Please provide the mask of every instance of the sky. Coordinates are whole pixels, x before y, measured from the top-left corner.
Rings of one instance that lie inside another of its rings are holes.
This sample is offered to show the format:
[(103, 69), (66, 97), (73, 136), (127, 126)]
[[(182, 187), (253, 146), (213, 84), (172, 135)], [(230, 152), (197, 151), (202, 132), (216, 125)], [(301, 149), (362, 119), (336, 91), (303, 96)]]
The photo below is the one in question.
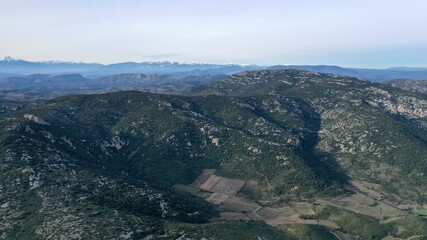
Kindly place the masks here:
[(289, 64), (300, 64), (315, 65), (320, 64), (350, 67), (381, 68), (402, 66), (415, 67), (427, 67), (427, 1), (423, 0), (261, 0), (246, 0), (0, 0), (0, 56), (9, 56), (34, 61), (45, 61), (50, 60), (94, 62), (103, 63), (157, 61), (255, 64), (264, 65)]

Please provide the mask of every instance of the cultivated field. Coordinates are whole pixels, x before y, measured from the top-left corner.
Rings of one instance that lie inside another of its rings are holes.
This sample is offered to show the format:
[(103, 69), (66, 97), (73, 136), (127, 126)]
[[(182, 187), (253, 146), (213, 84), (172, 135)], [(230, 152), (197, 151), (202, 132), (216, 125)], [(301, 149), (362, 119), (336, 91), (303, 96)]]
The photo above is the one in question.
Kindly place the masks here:
[(228, 178), (215, 175), (216, 170), (212, 169), (206, 169), (191, 185), (183, 185), (177, 184), (173, 187), (180, 191), (186, 192), (203, 198), (207, 201), (218, 206), (220, 213), (220, 217), (211, 220), (214, 221), (238, 221), (261, 220), (270, 225), (276, 226), (286, 224), (301, 224), (320, 225), (328, 228), (337, 238), (344, 239), (353, 239), (352, 237), (339, 231), (342, 227), (337, 224), (333, 218), (325, 219), (319, 219), (315, 216), (328, 206), (346, 210), (350, 212), (357, 213), (377, 219), (379, 224), (388, 224), (392, 222), (399, 221), (410, 214), (408, 210), (412, 209), (415, 214), (427, 216), (427, 208), (414, 205), (402, 205), (398, 208), (395, 202), (391, 201), (378, 190), (379, 185), (356, 181), (352, 181), (350, 188), (355, 193), (333, 198), (317, 198), (314, 202), (300, 201), (281, 202), (277, 200), (274, 201), (274, 207), (266, 207), (264, 202), (257, 203), (246, 195), (249, 186), (256, 186), (256, 182), (246, 182), (241, 180)]

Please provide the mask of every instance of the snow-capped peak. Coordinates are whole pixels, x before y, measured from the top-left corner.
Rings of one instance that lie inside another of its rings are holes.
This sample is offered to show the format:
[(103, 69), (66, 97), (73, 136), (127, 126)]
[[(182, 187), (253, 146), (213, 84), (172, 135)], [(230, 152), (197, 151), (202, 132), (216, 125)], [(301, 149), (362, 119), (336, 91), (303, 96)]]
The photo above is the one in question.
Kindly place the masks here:
[(5, 62), (13, 62), (22, 61), (24, 60), (14, 58), (10, 56), (5, 56), (4, 58), (0, 60), (0, 61)]

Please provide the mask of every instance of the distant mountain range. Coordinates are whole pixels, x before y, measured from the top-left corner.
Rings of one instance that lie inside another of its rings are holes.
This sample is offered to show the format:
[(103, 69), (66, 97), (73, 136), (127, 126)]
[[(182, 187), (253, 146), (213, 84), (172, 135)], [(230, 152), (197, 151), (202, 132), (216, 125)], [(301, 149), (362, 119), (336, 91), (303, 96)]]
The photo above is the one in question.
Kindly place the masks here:
[(266, 67), (254, 65), (220, 64), (209, 64), (166, 62), (143, 62), (139, 63), (133, 62), (127, 62), (105, 65), (97, 63), (82, 63), (53, 61), (37, 62), (32, 62), (20, 59), (16, 59), (11, 57), (5, 57), (0, 62), (0, 78), (22, 75), (39, 74), (81, 74), (86, 77), (93, 78), (115, 74), (130, 73), (157, 74), (172, 74), (176, 76), (203, 75), (210, 74), (214, 75), (233, 74), (241, 71), (262, 69)]
[(337, 75), (355, 77), (365, 79), (374, 82), (382, 82), (397, 79), (403, 79), (422, 80), (427, 79), (427, 68), (417, 68), (399, 67), (384, 69), (366, 69), (348, 68), (344, 68), (336, 66), (320, 65), (315, 66), (303, 65), (278, 65), (274, 66), (268, 68), (272, 70), (289, 69), (304, 70), (322, 73), (328, 73)]
[(0, 99), (19, 100), (49, 99), (55, 97), (73, 94), (81, 94), (102, 93), (129, 90), (133, 90), (157, 93), (164, 93), (175, 94), (215, 82), (227, 77), (227, 75), (200, 75), (180, 77), (169, 74), (162, 75), (158, 74), (141, 74), (129, 73), (127, 74), (118, 74), (95, 78), (86, 78), (79, 74), (66, 74), (60, 75), (38, 74), (34, 74), (26, 76), (11, 77), (0, 79)]
[(168, 62), (170, 61), (158, 62), (127, 62), (103, 65), (98, 63), (70, 62), (53, 61), (33, 62), (9, 57), (5, 57), (0, 62), (0, 79), (10, 77), (34, 74), (80, 74), (87, 78), (95, 78), (109, 75), (129, 73), (146, 74), (170, 74), (179, 77), (199, 75), (229, 75), (244, 71), (270, 69), (270, 70), (289, 69), (304, 70), (322, 73), (326, 73), (360, 78), (375, 82), (380, 82), (398, 79), (403, 79), (422, 80), (427, 79), (427, 68), (417, 68), (399, 67), (384, 69), (369, 69), (345, 68), (337, 66), (319, 65), (282, 65), (270, 66), (250, 65), (228, 64), (188, 63)]

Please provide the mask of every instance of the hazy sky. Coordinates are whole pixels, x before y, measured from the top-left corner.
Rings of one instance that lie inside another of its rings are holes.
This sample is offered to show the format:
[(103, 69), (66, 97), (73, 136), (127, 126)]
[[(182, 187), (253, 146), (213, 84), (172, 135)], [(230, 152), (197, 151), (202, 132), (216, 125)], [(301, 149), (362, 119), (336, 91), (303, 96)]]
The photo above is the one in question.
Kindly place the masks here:
[(59, 60), (109, 63), (127, 61), (160, 61), (167, 60), (183, 62), (202, 62), (256, 64), (331, 64), (344, 66), (363, 67), (416, 66), (427, 67), (427, 0), (263, 0), (73, 0), (0, 0), (0, 56), (10, 56), (31, 60)]

